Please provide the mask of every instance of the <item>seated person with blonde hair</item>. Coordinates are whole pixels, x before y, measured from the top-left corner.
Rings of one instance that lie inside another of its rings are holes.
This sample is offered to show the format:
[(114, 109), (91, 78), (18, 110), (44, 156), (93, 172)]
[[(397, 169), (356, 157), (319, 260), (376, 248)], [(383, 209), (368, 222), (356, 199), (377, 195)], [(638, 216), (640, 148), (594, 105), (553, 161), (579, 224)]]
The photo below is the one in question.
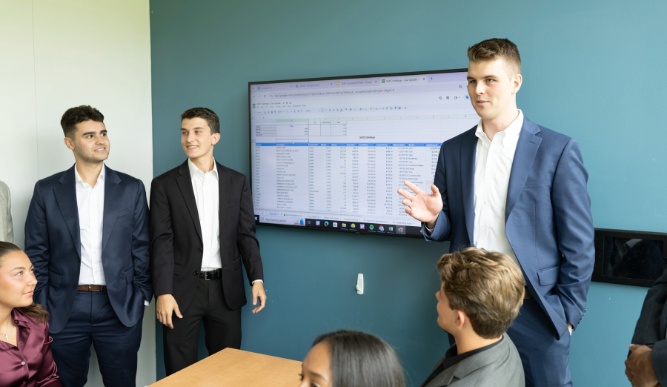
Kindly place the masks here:
[(441, 280), (441, 286), (436, 295), (439, 326), (454, 337), (455, 343), (438, 363), (421, 387), (453, 386), (458, 387), (471, 386), (480, 387), (491, 386), (525, 387), (525, 378), (522, 363), (518, 351), (506, 332), (518, 314), (524, 298), (524, 280), (521, 271), (511, 258), (503, 254), (475, 248), (469, 248), (465, 250), (443, 255), (437, 265)]

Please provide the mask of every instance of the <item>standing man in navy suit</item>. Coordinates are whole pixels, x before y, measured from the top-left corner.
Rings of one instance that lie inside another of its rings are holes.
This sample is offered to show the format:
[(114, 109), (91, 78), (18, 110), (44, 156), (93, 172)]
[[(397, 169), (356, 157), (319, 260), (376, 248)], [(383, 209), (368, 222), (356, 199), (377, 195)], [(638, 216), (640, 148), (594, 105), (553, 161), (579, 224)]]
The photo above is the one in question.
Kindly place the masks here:
[(584, 167), (578, 143), (574, 140), (529, 121), (517, 107), (516, 96), (522, 84), (520, 55), (515, 44), (506, 39), (489, 39), (469, 47), (468, 91), (474, 108), (481, 118), (477, 126), (442, 144), (431, 194), (423, 191), (410, 182), (405, 183), (415, 194), (399, 189), (408, 214), (421, 221), (425, 239), (432, 241), (451, 240), (450, 252), (471, 246), (504, 253), (517, 261), (523, 271), (526, 288), (526, 299), (518, 317), (508, 331), (521, 356), (526, 376), (526, 386), (572, 386), (569, 369), (570, 336), (584, 315), (586, 300), (594, 263), (594, 230), (586, 184), (588, 175)]
[(51, 315), (50, 332), (53, 339), (52, 350), (61, 381), (65, 387), (83, 387), (87, 380), (91, 342), (95, 348), (105, 386), (135, 386), (138, 353), (144, 308), (153, 297), (149, 269), (149, 215), (144, 185), (140, 180), (106, 167), (104, 163), (109, 154), (110, 144), (102, 113), (88, 105), (67, 109), (62, 118), (61, 123), (65, 136), (64, 143), (73, 153), (76, 163), (72, 168), (41, 180), (36, 183), (25, 226), (25, 251), (33, 263), (38, 283), (34, 293), (35, 301), (46, 306)]

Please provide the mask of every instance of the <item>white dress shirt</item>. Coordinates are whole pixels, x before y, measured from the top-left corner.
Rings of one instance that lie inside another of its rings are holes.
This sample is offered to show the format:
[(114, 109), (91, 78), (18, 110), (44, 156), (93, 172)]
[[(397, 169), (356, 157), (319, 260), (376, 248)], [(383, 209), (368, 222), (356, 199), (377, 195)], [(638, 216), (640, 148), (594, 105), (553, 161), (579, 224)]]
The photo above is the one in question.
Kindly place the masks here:
[(203, 172), (188, 158), (188, 164), (201, 228), (203, 244), (202, 270), (213, 270), (222, 268), (220, 253), (219, 230), (219, 178), (217, 169), (217, 165), (214, 160), (212, 171), (207, 172)]
[[(203, 172), (188, 158), (188, 163), (200, 224), (202, 233), (203, 247), (203, 252), (201, 270), (204, 271), (222, 269), (220, 251), (220, 235), (219, 212), (219, 177), (217, 169), (217, 164), (214, 159), (212, 171), (207, 172)], [(261, 280), (256, 280), (251, 283), (260, 282), (264, 282)]]
[(474, 227), (473, 246), (491, 251), (500, 252), (509, 256), (518, 263), (517, 259), (505, 233), (505, 210), (509, 181), (514, 157), (524, 118), (520, 109), (518, 117), (504, 130), (495, 134), (491, 142), (483, 130), (483, 123), (481, 118), (475, 133), (478, 138), (475, 161), (474, 192)]
[(75, 165), (76, 193), (79, 219), (81, 250), (81, 264), (79, 280), (79, 285), (106, 285), (105, 276), (102, 263), (102, 247), (103, 225), (105, 190), (105, 166), (103, 166), (94, 187), (83, 181)]

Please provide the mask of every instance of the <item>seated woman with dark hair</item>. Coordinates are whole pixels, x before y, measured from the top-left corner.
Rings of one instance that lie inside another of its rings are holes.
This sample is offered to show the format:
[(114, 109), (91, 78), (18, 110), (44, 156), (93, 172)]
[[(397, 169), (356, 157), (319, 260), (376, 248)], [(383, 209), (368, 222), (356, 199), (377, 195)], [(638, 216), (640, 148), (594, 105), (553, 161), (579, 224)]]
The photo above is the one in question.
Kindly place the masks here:
[(33, 273), (33, 267), (28, 257), (15, 245), (5, 242), (0, 242), (0, 386), (7, 387), (19, 386), (34, 387), (62, 387), (56, 373), (57, 369), (52, 356), (50, 346), (51, 340), (47, 322), (49, 315), (43, 306), (33, 303), (33, 292), (37, 281)]
[(348, 331), (338, 331), (318, 337), (303, 361), (300, 387), (405, 387), (405, 383), (402, 368), (394, 351), (388, 344), (378, 337), (360, 332)]

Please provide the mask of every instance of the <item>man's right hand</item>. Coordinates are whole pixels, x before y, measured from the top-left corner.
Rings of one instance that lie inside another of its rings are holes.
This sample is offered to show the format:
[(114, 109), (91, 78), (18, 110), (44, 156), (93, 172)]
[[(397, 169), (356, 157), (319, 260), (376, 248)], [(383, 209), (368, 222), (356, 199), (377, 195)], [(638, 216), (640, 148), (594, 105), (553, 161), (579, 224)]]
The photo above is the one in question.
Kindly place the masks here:
[(175, 313), (177, 317), (182, 318), (184, 317), (181, 314), (177, 303), (174, 297), (170, 294), (165, 294), (157, 297), (156, 308), (156, 314), (159, 321), (164, 325), (172, 329), (173, 329), (172, 319), (172, 315)]
[(428, 227), (432, 229), (435, 225), (437, 218), (443, 207), (442, 197), (438, 189), (435, 185), (431, 186), (432, 193), (428, 193), (422, 190), (411, 182), (407, 181), (404, 184), (416, 194), (414, 195), (403, 189), (399, 189), (397, 192), (405, 198), (402, 203), (408, 207), (404, 211), (417, 220), (426, 223)]

